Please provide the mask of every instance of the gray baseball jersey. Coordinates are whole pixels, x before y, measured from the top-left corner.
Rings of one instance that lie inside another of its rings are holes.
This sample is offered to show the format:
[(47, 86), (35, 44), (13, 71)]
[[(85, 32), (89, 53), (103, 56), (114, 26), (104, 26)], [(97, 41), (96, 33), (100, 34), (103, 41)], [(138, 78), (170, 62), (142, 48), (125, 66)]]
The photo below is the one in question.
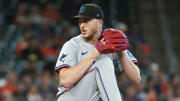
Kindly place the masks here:
[[(86, 73), (78, 83), (77, 83), (71, 88), (65, 88), (60, 84), (58, 88), (59, 92), (57, 93), (58, 99), (58, 101), (98, 101), (100, 97), (105, 101), (121, 101), (121, 98), (117, 84), (116, 77), (115, 77), (113, 61), (117, 63), (120, 70), (122, 70), (121, 64), (119, 59), (116, 53), (112, 53), (110, 54), (103, 54), (95, 60), (95, 61), (91, 66)], [(73, 66), (77, 64), (95, 48), (93, 45), (88, 43), (84, 41), (81, 35), (77, 35), (79, 36), (75, 37), (68, 41), (64, 44), (60, 53), (56, 64), (55, 69), (58, 72), (61, 68)], [(134, 62), (136, 62), (136, 58), (128, 51), (126, 51), (130, 59)]]

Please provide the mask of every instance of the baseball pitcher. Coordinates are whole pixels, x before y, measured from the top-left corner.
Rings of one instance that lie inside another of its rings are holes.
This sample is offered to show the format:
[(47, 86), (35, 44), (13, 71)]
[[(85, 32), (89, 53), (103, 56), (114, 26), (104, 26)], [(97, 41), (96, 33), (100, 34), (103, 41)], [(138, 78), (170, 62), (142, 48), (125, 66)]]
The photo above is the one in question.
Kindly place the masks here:
[(57, 95), (58, 99), (57, 101), (99, 101), (100, 97), (104, 101), (122, 101), (120, 93), (118, 88), (114, 70), (114, 63), (118, 63), (118, 68), (123, 70), (128, 79), (137, 84), (141, 81), (140, 72), (138, 68), (135, 64), (137, 61), (135, 57), (128, 51), (129, 46), (127, 37), (121, 31), (114, 29), (108, 29), (102, 30), (103, 20), (104, 18), (102, 9), (98, 5), (92, 4), (85, 4), (80, 7), (79, 14), (74, 17), (79, 19), (79, 25), (81, 34), (77, 36), (66, 42), (63, 46), (58, 58), (55, 68), (56, 71), (59, 75), (59, 80), (60, 86), (59, 84), (58, 91)]

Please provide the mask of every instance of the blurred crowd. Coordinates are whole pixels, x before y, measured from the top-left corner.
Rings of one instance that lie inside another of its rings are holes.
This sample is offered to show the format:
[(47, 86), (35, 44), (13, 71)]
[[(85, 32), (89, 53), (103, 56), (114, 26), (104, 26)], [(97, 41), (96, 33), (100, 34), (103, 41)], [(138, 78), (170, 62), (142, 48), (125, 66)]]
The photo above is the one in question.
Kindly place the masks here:
[[(58, 82), (58, 75), (54, 71), (54, 67), (60, 51), (63, 44), (68, 40), (74, 36), (80, 34), (79, 30), (78, 25), (75, 21), (71, 20), (72, 16), (77, 14), (80, 6), (80, 0), (64, 0), (64, 2), (59, 2), (62, 0), (51, 0), (54, 2), (44, 2), (47, 0), (40, 0), (36, 2), (35, 1), (27, 0), (25, 2), (22, 0), (10, 0), (9, 5), (6, 5), (1, 2), (0, 15), (0, 83), (0, 97), (1, 101), (56, 101), (56, 97)], [(171, 74), (162, 72), (158, 63), (155, 62), (151, 56), (151, 47), (146, 41), (143, 36), (140, 32), (137, 23), (127, 24), (113, 19), (111, 22), (111, 27), (122, 30), (129, 38), (131, 47), (130, 51), (137, 57), (139, 66), (141, 71), (142, 81), (141, 85), (135, 85), (129, 82), (122, 74), (118, 72), (116, 73), (118, 82), (118, 85), (124, 101), (180, 101), (180, 78), (178, 74)], [(68, 3), (71, 1), (73, 3)]]

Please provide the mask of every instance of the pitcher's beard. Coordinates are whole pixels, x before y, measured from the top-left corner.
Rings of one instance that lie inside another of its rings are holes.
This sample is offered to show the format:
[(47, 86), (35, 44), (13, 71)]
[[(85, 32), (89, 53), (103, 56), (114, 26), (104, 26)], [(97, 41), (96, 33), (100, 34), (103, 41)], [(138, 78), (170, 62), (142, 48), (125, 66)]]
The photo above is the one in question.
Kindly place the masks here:
[(87, 37), (83, 37), (83, 38), (85, 41), (89, 41), (93, 39), (93, 35), (91, 35)]
[(97, 40), (97, 34), (96, 36), (97, 33), (95, 31), (94, 33), (86, 37), (83, 37), (83, 39), (87, 42), (95, 40)]

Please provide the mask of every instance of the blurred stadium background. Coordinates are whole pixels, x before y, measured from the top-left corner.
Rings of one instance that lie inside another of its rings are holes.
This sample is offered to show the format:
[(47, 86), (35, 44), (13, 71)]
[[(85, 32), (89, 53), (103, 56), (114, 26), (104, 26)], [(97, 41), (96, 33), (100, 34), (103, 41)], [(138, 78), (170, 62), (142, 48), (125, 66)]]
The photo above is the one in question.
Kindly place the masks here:
[(117, 73), (118, 85), (124, 100), (125, 101), (180, 101), (180, 63), (180, 46), (178, 45), (180, 38), (180, 0), (0, 0), (0, 97), (1, 101), (55, 101), (56, 97), (58, 82), (57, 74), (54, 71), (54, 67), (60, 50), (63, 44), (72, 37), (79, 34), (78, 22), (71, 19), (71, 17), (77, 14), (81, 4), (86, 3), (95, 3), (99, 5), (103, 8), (105, 15), (105, 24), (106, 28), (110, 27), (120, 29), (126, 33), (130, 41), (131, 51), (137, 58), (139, 62), (139, 67), (141, 71), (142, 81), (141, 85), (135, 85), (127, 81), (125, 77), (121, 73)]

